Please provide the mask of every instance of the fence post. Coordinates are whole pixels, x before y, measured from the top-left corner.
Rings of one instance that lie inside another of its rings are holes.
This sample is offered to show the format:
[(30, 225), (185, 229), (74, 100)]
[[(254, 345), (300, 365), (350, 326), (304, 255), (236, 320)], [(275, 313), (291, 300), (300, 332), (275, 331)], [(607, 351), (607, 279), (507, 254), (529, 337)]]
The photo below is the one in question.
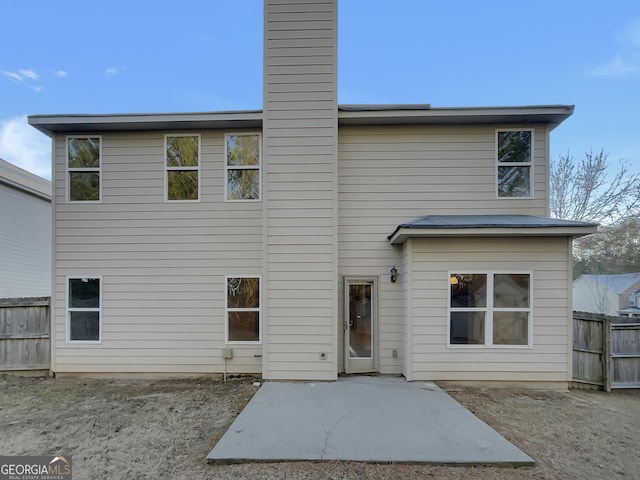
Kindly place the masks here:
[(602, 328), (603, 328), (602, 336), (603, 342), (602, 348), (603, 352), (603, 387), (606, 392), (611, 392), (612, 370), (613, 367), (611, 355), (611, 317), (607, 316), (603, 316)]

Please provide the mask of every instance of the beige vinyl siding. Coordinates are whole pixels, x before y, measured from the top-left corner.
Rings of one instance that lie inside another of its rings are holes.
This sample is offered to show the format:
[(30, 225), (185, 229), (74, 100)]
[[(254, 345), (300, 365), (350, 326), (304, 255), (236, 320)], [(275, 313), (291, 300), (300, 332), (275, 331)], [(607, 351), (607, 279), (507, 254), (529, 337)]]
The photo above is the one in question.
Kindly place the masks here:
[(402, 316), (402, 333), (401, 346), (399, 353), (402, 367), (401, 372), (405, 377), (409, 381), (413, 380), (413, 366), (410, 362), (412, 357), (413, 348), (412, 335), (414, 330), (412, 317), (410, 316), (411, 306), (413, 302), (412, 273), (413, 252), (412, 249), (413, 239), (409, 238), (403, 246), (402, 259), (399, 280), (402, 286), (402, 306), (401, 310)]
[[(263, 376), (270, 379), (335, 379), (337, 374), (337, 210), (337, 185), (336, 2), (332, 0), (309, 2), (290, 0), (267, 0), (265, 7), (264, 156), (265, 214), (265, 291), (264, 302), (265, 334)], [(327, 353), (327, 360), (320, 360), (320, 353)]]
[(50, 296), (51, 291), (51, 202), (0, 182), (0, 298)]
[[(164, 136), (167, 132), (102, 133), (102, 202), (98, 204), (75, 204), (65, 202), (65, 180), (56, 182), (55, 281), (54, 319), (57, 372), (112, 373), (219, 373), (223, 371), (225, 274), (262, 275), (262, 203), (224, 203), (224, 134), (230, 131), (188, 131), (201, 136), (201, 184), (200, 201), (192, 203), (165, 202)], [(102, 342), (98, 345), (66, 344), (66, 275), (100, 275), (102, 279)], [(233, 345), (234, 357), (228, 363), (228, 373), (260, 373), (261, 345)], [(59, 136), (55, 141), (56, 178), (65, 179), (65, 136)]]
[[(339, 136), (339, 275), (379, 275), (380, 303), (379, 315), (381, 344), (380, 368), (382, 373), (403, 373), (410, 375), (411, 362), (406, 358), (392, 358), (393, 349), (402, 350), (407, 337), (402, 311), (403, 305), (412, 298), (403, 298), (403, 275), (407, 274), (407, 255), (403, 258), (402, 247), (390, 247), (387, 237), (401, 223), (428, 214), (518, 214), (546, 215), (547, 130), (545, 126), (534, 127), (534, 156), (535, 194), (533, 199), (496, 199), (496, 169), (495, 136), (496, 126), (462, 126), (372, 127), (340, 127)], [(388, 272), (394, 264), (399, 268), (398, 283), (390, 284)]]
[(349, 201), (341, 215), (358, 217), (358, 202), (364, 200), (382, 215), (390, 215), (399, 210), (412, 217), (428, 214), (520, 214), (545, 215), (547, 199), (547, 132), (544, 126), (534, 127), (534, 199), (496, 198), (495, 130), (498, 126), (485, 126), (341, 127), (339, 138), (341, 200)]
[[(568, 298), (568, 269), (569, 250), (566, 238), (522, 238), (468, 238), (414, 239), (412, 248), (413, 264), (411, 275), (413, 282), (410, 294), (413, 298), (409, 322), (412, 327), (412, 354), (413, 380), (510, 381), (569, 382), (570, 355), (567, 346), (570, 339), (570, 302)], [(485, 271), (531, 272), (533, 283), (533, 343), (531, 348), (447, 347), (447, 291), (449, 287), (449, 272), (481, 272)]]

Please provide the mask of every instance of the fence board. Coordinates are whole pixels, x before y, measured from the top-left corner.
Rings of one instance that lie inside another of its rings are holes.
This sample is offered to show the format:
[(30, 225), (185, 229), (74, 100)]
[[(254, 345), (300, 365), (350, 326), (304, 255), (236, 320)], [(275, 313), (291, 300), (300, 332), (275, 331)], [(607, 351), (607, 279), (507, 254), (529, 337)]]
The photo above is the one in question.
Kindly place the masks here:
[(604, 358), (603, 341), (603, 325), (604, 319), (591, 317), (590, 315), (574, 315), (573, 330), (574, 345), (573, 364), (573, 375), (575, 381), (599, 385), (604, 387), (605, 381), (603, 365)]
[(50, 297), (36, 297), (34, 298), (0, 299), (0, 371), (48, 370), (50, 366)]
[(612, 352), (614, 355), (621, 354), (628, 354), (635, 355), (640, 352), (640, 324), (614, 324), (612, 327), (611, 337), (612, 345)]
[(640, 325), (636, 319), (625, 317), (613, 317), (582, 312), (574, 312), (574, 334), (573, 359), (574, 381), (600, 385), (607, 391), (618, 388), (640, 388)]
[(612, 388), (640, 388), (640, 323), (627, 323), (625, 324), (613, 324), (611, 330), (612, 383)]

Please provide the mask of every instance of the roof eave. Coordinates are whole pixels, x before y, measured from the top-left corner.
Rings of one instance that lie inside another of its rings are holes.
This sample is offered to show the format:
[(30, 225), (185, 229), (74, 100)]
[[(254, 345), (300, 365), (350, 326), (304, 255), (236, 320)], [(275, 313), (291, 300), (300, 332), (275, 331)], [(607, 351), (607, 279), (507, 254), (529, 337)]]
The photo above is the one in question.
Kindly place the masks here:
[(566, 237), (577, 238), (597, 232), (597, 226), (582, 226), (580, 227), (510, 227), (488, 228), (416, 228), (399, 227), (387, 238), (392, 245), (401, 245), (409, 238), (474, 237), (519, 237), (523, 236), (532, 237)]
[[(499, 124), (547, 124), (554, 128), (573, 114), (574, 105), (551, 105), (500, 107), (456, 107), (434, 108), (426, 104), (386, 105), (338, 105), (338, 122), (340, 126), (404, 125)], [(261, 128), (264, 115), (261, 110), (183, 113), (81, 114), (41, 115), (29, 115), (29, 124), (50, 137), (57, 133), (90, 133), (108, 131), (177, 130), (212, 128)]]
[(182, 130), (212, 128), (228, 129), (249, 128), (260, 128), (262, 124), (263, 113), (257, 109), (249, 111), (209, 112), (198, 113), (114, 114), (96, 115), (74, 114), (52, 115), (32, 115), (28, 117), (29, 124), (43, 133), (51, 137), (57, 133), (92, 133), (116, 131)]
[(402, 125), (462, 124), (549, 124), (552, 130), (573, 114), (574, 105), (548, 105), (505, 107), (460, 107), (432, 108), (427, 105), (391, 105), (387, 106), (373, 105), (347, 105), (338, 107), (338, 121), (340, 126)]
[(9, 187), (22, 192), (28, 194), (46, 201), (50, 203), (52, 199), (52, 195), (43, 191), (38, 190), (22, 184), (0, 176), (0, 184), (3, 184)]

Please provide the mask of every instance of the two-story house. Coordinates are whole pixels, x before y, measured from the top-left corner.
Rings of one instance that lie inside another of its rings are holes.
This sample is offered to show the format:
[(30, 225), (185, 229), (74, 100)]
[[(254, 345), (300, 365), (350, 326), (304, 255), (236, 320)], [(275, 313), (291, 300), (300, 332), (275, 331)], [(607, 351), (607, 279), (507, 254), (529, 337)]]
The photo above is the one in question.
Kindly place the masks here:
[(571, 238), (596, 231), (594, 225), (548, 218), (549, 133), (573, 113), (571, 105), (437, 109), (426, 105), (337, 105), (337, 0), (265, 0), (263, 110), (202, 113), (30, 116), (29, 123), (54, 139), (54, 330), (52, 368), (57, 374), (159, 374), (256, 373), (267, 379), (335, 380), (340, 373), (374, 372), (404, 375), (408, 380), (526, 381), (565, 386), (571, 378)]

